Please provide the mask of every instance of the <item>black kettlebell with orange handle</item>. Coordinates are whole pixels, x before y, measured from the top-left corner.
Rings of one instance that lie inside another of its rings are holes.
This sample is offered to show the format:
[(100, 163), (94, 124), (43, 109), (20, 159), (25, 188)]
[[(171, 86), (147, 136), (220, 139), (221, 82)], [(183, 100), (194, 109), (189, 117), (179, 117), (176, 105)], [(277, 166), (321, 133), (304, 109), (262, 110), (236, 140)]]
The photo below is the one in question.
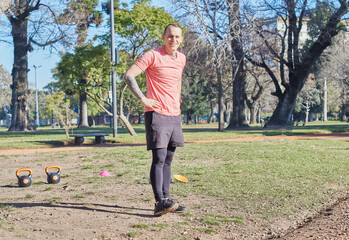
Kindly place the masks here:
[[(18, 185), (21, 187), (28, 187), (30, 186), (32, 182), (31, 178), (32, 174), (32, 170), (27, 168), (21, 168), (23, 169), (19, 169), (16, 171), (16, 175), (18, 179)], [(20, 176), (19, 173), (23, 171), (28, 171), (29, 173), (28, 175), (24, 175)]]
[[(47, 179), (48, 183), (52, 184), (56, 184), (60, 182), (60, 180), (61, 168), (58, 166), (49, 166), (45, 168), (45, 171), (47, 175)], [(56, 168), (59, 170), (56, 172), (50, 172), (48, 171), (52, 168)]]

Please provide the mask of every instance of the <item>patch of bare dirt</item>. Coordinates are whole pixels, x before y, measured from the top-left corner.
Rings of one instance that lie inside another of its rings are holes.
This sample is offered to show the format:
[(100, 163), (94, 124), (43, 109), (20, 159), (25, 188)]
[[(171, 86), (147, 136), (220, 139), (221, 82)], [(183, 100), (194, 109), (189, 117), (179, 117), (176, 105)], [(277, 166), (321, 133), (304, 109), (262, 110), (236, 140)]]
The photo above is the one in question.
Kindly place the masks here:
[[(0, 239), (27, 239), (31, 240), (54, 239), (154, 239), (260, 239), (264, 227), (255, 219), (251, 219), (235, 206), (229, 206), (222, 200), (216, 198), (198, 196), (188, 193), (188, 196), (177, 199), (189, 208), (188, 215), (172, 213), (161, 217), (153, 217), (153, 211), (154, 207), (151, 186), (146, 178), (138, 179), (139, 176), (113, 176), (109, 178), (99, 176), (98, 173), (102, 170), (83, 170), (84, 165), (104, 166), (110, 164), (110, 160), (102, 159), (101, 153), (106, 154), (112, 151), (117, 151), (116, 147), (104, 147), (97, 151), (89, 151), (88, 147), (73, 148), (74, 151), (52, 152), (39, 152), (31, 154), (23, 154), (0, 156)], [(221, 221), (219, 226), (204, 223), (200, 220), (205, 216), (218, 213), (227, 216), (232, 215), (242, 216), (244, 224), (239, 223)], [(15, 173), (17, 169), (29, 167), (33, 172), (33, 184), (25, 188), (18, 187), (17, 180)], [(62, 169), (62, 178), (59, 184), (48, 184), (46, 178), (45, 167), (58, 164)], [(116, 165), (123, 159), (114, 159), (112, 163)], [(150, 164), (148, 160), (143, 160), (146, 164)]]
[(331, 206), (327, 207), (316, 216), (307, 218), (296, 230), (291, 231), (280, 239), (287, 240), (291, 239), (294, 240), (303, 240), (328, 239), (345, 240), (349, 239), (349, 197), (345, 197), (340, 199), (335, 203)]

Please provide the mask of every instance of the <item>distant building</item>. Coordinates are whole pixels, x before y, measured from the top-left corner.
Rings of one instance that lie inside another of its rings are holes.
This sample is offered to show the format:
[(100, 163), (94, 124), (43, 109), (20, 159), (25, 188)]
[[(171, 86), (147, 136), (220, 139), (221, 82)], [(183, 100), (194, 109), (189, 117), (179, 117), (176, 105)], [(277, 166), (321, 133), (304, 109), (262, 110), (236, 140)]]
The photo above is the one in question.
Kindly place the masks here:
[[(283, 18), (279, 16), (278, 17), (274, 17), (265, 19), (263, 20), (265, 29), (269, 29), (276, 30), (280, 35), (284, 34), (286, 30), (286, 26), (288, 19), (286, 19), (286, 25)], [(310, 39), (309, 30), (308, 24), (310, 20), (311, 11), (308, 11), (305, 15), (303, 19), (302, 26), (301, 30), (299, 34), (299, 47), (301, 47), (305, 44), (308, 39)], [(349, 29), (349, 20), (346, 19), (341, 21), (346, 27), (348, 31)], [(286, 34), (286, 38), (287, 40), (287, 36)]]
[[(272, 29), (277, 31), (282, 37), (286, 30), (286, 25), (283, 18), (281, 17), (274, 17), (272, 18), (264, 19), (265, 27), (267, 29)], [(310, 37), (308, 33), (308, 23), (310, 19), (311, 18), (307, 17), (303, 19), (302, 27), (301, 30), (299, 34), (299, 46), (303, 46), (306, 42), (307, 39), (310, 39)], [(286, 34), (286, 38), (287, 40), (287, 36)]]

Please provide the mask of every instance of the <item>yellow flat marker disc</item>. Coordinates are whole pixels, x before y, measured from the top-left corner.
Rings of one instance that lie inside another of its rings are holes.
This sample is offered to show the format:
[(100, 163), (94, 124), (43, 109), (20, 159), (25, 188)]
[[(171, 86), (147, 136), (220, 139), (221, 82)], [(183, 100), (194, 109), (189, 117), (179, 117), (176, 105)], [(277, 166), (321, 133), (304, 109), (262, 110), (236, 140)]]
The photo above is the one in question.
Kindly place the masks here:
[(182, 182), (188, 182), (188, 179), (186, 177), (179, 175), (175, 175), (173, 176), (175, 180)]

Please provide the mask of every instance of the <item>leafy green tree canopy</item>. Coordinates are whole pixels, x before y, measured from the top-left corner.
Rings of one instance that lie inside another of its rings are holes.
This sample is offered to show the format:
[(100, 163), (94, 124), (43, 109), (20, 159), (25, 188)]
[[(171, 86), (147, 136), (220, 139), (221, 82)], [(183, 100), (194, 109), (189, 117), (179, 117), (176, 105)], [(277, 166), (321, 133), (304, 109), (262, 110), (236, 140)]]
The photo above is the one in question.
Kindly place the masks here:
[[(63, 56), (62, 59), (54, 70), (54, 76), (58, 81), (49, 84), (46, 88), (51, 88), (55, 90), (61, 90), (70, 95), (80, 94), (86, 92), (95, 95), (104, 95), (109, 89), (109, 75), (111, 68), (111, 63), (109, 57), (109, 50), (103, 45), (93, 46), (91, 42), (88, 45), (75, 48), (74, 53), (68, 53)], [(81, 81), (82, 78), (86, 81)]]
[(128, 52), (132, 61), (136, 60), (142, 53), (152, 47), (159, 45), (159, 39), (162, 39), (164, 28), (170, 23), (179, 23), (175, 19), (162, 8), (151, 6), (149, 0), (139, 0), (134, 3), (132, 10), (127, 10), (129, 6), (125, 5), (123, 9), (119, 6), (115, 12), (115, 32), (119, 35), (118, 44), (120, 48)]

